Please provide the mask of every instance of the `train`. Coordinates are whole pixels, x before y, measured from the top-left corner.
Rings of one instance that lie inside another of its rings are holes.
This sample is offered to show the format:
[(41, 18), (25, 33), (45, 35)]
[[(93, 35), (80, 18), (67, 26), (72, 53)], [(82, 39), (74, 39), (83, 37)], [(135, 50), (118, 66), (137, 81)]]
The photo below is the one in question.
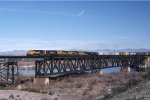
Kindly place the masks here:
[(56, 50), (30, 50), (27, 52), (27, 56), (44, 56), (57, 55), (67, 55), (80, 56), (97, 56), (98, 54), (98, 52), (93, 52), (79, 51), (70, 51)]
[[(44, 56), (59, 55), (69, 55), (78, 56), (76, 55), (81, 56), (96, 56), (101, 55), (97, 52), (93, 52), (79, 51), (70, 51), (56, 50), (30, 50), (27, 52), (27, 56)], [(115, 53), (107, 54), (108, 55), (150, 55), (150, 52), (117, 52), (119, 53)], [(104, 55), (106, 54), (101, 54)]]

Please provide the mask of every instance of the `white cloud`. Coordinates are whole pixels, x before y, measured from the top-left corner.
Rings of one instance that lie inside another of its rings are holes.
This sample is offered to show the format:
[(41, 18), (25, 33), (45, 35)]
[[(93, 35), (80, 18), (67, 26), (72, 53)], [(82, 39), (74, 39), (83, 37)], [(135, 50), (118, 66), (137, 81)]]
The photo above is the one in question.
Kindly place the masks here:
[(83, 9), (78, 15), (78, 16), (82, 16), (85, 12)]
[(62, 16), (77, 16), (77, 14), (70, 13), (62, 12), (58, 12), (46, 11), (43, 11), (39, 12), (35, 12), (37, 13), (41, 13), (53, 15)]
[(72, 12), (73, 13), (69, 12), (65, 11), (67, 12), (61, 12), (57, 11), (59, 12), (54, 11), (56, 12), (52, 11), (35, 11), (29, 10), (31, 11), (19, 9), (9, 8), (0, 8), (0, 13), (6, 13), (19, 12), (31, 13), (44, 14), (54, 15), (59, 16), (72, 16), (79, 17), (83, 15), (84, 13), (83, 9), (82, 11), (79, 12), (81, 13), (74, 13)]
[(66, 40), (61, 40), (51, 41), (47, 40), (33, 39), (21, 39), (5, 38), (0, 38), (0, 45), (1, 43), (0, 48), (1, 48), (0, 51), (18, 50), (22, 50), (35, 49), (46, 49), (57, 50), (64, 49), (62, 50), (77, 49), (81, 49), (85, 50), (89, 49), (92, 50), (100, 48), (103, 46), (106, 46), (104, 42), (102, 41), (80, 41), (74, 40), (70, 41)]
[(108, 48), (108, 49), (125, 48), (145, 48), (148, 46), (146, 45), (147, 44), (139, 46), (141, 45), (140, 44), (135, 42), (133, 43), (121, 41), (116, 42), (108, 41), (110, 40), (104, 41), (96, 41), (92, 40), (90, 41), (86, 40), (88, 41), (84, 41), (72, 40), (73, 41), (65, 40), (58, 40), (52, 41), (46, 40), (42, 40), (33, 38), (29, 39), (21, 39), (5, 38), (0, 38), (0, 45), (1, 43), (0, 48), (1, 48), (0, 51), (4, 51), (17, 50), (24, 50), (35, 49), (39, 49), (56, 50), (68, 50), (72, 49), (85, 50), (91, 50), (104, 49)]
[(41, 13), (53, 15), (62, 16), (77, 16), (80, 17), (81, 16), (86, 12), (83, 10), (81, 11), (77, 14), (75, 13), (63, 12), (59, 12), (47, 11), (35, 12), (37, 13)]

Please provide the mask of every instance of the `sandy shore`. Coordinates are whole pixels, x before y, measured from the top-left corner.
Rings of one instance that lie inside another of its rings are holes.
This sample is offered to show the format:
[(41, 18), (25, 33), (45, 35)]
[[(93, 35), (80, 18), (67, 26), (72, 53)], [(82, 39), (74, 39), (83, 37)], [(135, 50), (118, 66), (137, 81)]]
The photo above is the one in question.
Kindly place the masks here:
[(17, 100), (54, 100), (55, 99), (55, 95), (49, 96), (51, 95), (38, 93), (24, 91), (16, 90), (0, 90), (0, 99), (4, 99), (8, 100), (12, 99)]

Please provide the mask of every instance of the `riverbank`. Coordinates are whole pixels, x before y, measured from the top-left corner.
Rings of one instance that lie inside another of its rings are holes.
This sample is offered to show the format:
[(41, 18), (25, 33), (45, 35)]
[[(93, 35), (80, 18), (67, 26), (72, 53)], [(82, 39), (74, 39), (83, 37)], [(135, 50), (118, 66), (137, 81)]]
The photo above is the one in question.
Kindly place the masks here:
[(54, 100), (55, 99), (54, 95), (53, 97), (49, 95), (38, 93), (24, 91), (16, 90), (0, 90), (0, 100)]
[(112, 100), (150, 100), (150, 80), (145, 80), (147, 81), (143, 81), (134, 86), (133, 86), (126, 91), (121, 93), (119, 93), (113, 97), (109, 99)]
[[(45, 95), (45, 99), (44, 100), (57, 99), (60, 100), (88, 100), (95, 99), (99, 100), (99, 99), (111, 97), (114, 91), (125, 91), (124, 88), (127, 84), (132, 83), (132, 84), (130, 85), (134, 85), (133, 83), (137, 83), (143, 81), (143, 76), (146, 74), (141, 72), (129, 73), (122, 72), (120, 73), (112, 73), (99, 75), (91, 74), (85, 74), (73, 75), (66, 77), (61, 78), (53, 79), (50, 80), (50, 84), (48, 85), (42, 86), (44, 85), (36, 85), (32, 83), (32, 77), (28, 77), (22, 84), (13, 88), (10, 89), (13, 89), (8, 91), (24, 91), (22, 92), (18, 92), (14, 95), (18, 95), (16, 94), (18, 93), (28, 94), (37, 93), (32, 95), (34, 96), (30, 96), (31, 100), (35, 100), (34, 95)], [(25, 96), (21, 96), (21, 94), (17, 94), (20, 95), (21, 100), (30, 100), (22, 97), (24, 97)], [(41, 100), (43, 99), (39, 97), (35, 99), (37, 100)], [(3, 92), (0, 93), (3, 95)], [(26, 78), (21, 78), (24, 79)], [(9, 98), (8, 96), (7, 99)]]

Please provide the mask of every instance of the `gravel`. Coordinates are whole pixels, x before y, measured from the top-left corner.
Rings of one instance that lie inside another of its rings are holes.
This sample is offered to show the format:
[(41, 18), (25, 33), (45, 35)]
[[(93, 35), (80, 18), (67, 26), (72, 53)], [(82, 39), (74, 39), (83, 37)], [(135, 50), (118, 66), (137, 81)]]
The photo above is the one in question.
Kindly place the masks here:
[(52, 100), (56, 99), (55, 96), (56, 95), (51, 96), (47, 94), (36, 93), (23, 91), (17, 90), (0, 90), (0, 100), (12, 100), (10, 99), (19, 100)]
[(139, 83), (138, 85), (128, 89), (127, 91), (116, 95), (112, 98), (109, 100), (150, 100), (150, 80), (147, 80), (149, 81)]

